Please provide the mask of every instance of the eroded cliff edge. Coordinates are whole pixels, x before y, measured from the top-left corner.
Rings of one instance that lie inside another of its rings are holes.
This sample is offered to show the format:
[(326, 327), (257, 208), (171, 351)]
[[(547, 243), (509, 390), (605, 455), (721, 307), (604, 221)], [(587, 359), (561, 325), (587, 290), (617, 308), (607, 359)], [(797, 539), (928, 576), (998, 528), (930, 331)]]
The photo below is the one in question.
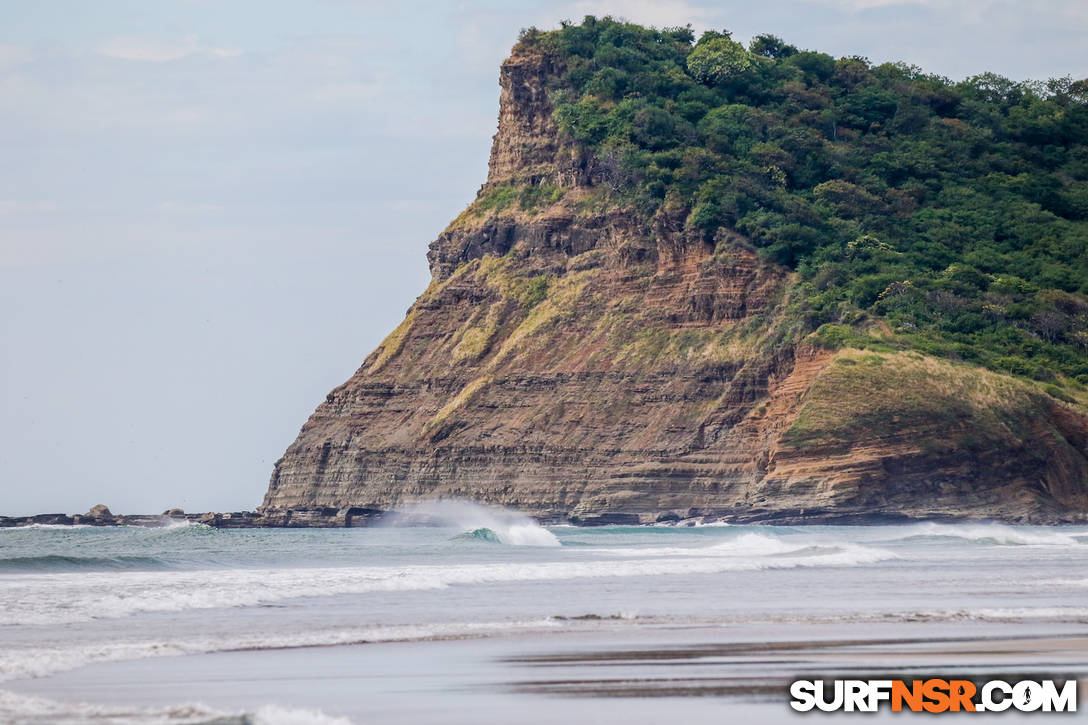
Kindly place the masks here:
[(523, 47), (502, 65), (500, 115), (486, 182), (474, 203), (432, 244), (428, 255), (434, 280), (398, 327), (347, 382), (329, 393), (276, 466), (261, 511), (269, 521), (286, 520), (291, 510), (382, 510), (413, 498), (458, 497), (511, 506), (539, 517), (580, 521), (647, 521), (705, 515), (743, 520), (809, 520), (872, 516), (975, 516), (1039, 522), (1079, 519), (1088, 509), (1088, 407), (1055, 399), (1027, 381), (911, 352), (882, 353), (825, 349), (810, 341), (802, 321), (790, 312), (791, 272), (760, 259), (741, 236), (722, 230), (712, 241), (684, 229), (685, 210), (665, 207), (650, 219), (606, 202), (615, 170), (561, 138), (552, 119), (546, 85), (558, 75), (554, 60)]

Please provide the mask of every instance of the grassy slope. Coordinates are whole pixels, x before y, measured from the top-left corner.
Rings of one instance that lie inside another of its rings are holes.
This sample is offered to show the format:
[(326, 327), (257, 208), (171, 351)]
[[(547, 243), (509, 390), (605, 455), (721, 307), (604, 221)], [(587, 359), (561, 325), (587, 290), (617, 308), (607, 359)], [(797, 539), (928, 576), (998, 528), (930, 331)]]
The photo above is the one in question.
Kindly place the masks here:
[(947, 361), (912, 352), (882, 353), (845, 349), (839, 352), (810, 388), (798, 417), (782, 441), (793, 447), (848, 447), (857, 440), (893, 439), (905, 432), (914, 437), (913, 443), (932, 453), (962, 451), (965, 455), (975, 448), (996, 444), (1017, 445), (1032, 434), (1031, 424), (1046, 417), (1046, 411), (1056, 403), (1088, 416), (1088, 396), (1083, 391), (1069, 397), (1073, 402), (1060, 401), (1047, 392), (1044, 385), (985, 370), (975, 365)]

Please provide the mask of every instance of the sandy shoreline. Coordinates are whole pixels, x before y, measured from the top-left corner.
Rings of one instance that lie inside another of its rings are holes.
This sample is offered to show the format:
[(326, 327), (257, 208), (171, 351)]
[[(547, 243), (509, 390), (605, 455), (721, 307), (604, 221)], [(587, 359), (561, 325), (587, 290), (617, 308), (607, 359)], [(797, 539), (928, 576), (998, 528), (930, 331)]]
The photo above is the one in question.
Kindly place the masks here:
[[(958, 679), (982, 680), (995, 679), (1015, 680), (1043, 676), (1084, 678), (1088, 662), (1088, 635), (1052, 635), (997, 636), (972, 638), (856, 639), (718, 643), (692, 647), (668, 647), (641, 650), (609, 649), (509, 658), (506, 662), (541, 669), (560, 665), (568, 671), (599, 673), (619, 668), (629, 673), (625, 677), (587, 676), (573, 678), (524, 680), (511, 685), (517, 692), (590, 697), (682, 697), (705, 696), (740, 697), (771, 702), (781, 700), (790, 682), (802, 675), (807, 678), (903, 679), (954, 674)], [(673, 669), (690, 671), (721, 670), (721, 675), (675, 676)]]
[[(895, 625), (866, 625), (863, 631), (847, 633), (844, 627), (663, 627), (611, 624), (592, 630), (468, 639), (231, 652), (101, 664), (40, 679), (4, 683), (4, 690), (71, 703), (124, 704), (149, 707), (199, 702), (216, 708), (253, 710), (268, 703), (314, 711), (353, 722), (448, 723), (525, 723), (584, 722), (667, 723), (680, 716), (687, 723), (720, 722), (723, 716), (753, 718), (753, 722), (792, 722), (802, 716), (788, 709), (788, 683), (797, 678), (949, 676), (966, 679), (1080, 678), (1083, 687), (1088, 675), (1088, 628), (1075, 625), (1000, 625), (977, 623), (902, 623)], [(1001, 722), (1016, 722), (1020, 715), (1005, 713)], [(851, 715), (819, 715), (833, 720)]]

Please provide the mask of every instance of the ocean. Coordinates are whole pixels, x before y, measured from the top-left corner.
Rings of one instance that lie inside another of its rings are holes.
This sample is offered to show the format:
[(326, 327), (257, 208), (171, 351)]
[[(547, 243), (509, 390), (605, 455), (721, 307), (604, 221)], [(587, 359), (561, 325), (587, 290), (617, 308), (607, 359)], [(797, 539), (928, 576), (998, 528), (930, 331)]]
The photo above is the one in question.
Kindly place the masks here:
[(364, 723), (649, 722), (796, 721), (787, 704), (787, 683), (797, 677), (920, 673), (961, 677), (1031, 674), (1088, 679), (1088, 527), (1038, 527), (983, 523), (922, 523), (870, 526), (765, 526), (541, 527), (529, 518), (463, 503), (428, 508), (429, 526), (393, 525), (354, 529), (218, 529), (179, 523), (158, 528), (45, 526), (0, 530), (0, 723)]

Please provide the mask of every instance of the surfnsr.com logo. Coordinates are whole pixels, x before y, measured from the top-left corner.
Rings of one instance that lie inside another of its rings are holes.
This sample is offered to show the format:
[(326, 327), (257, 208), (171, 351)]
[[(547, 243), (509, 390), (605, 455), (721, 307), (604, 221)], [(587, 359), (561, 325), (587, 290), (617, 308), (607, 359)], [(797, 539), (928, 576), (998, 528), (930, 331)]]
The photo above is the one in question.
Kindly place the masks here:
[(1010, 709), (1022, 712), (1075, 712), (1077, 708), (1077, 680), (1067, 679), (1059, 686), (1055, 680), (1023, 680), (1016, 682), (992, 680), (976, 685), (973, 681), (936, 679), (904, 681), (905, 680), (797, 680), (790, 686), (791, 706), (795, 711), (806, 712), (816, 709), (821, 711), (876, 712), (886, 703), (893, 712), (905, 711), (935, 713), (952, 712), (1002, 712)]

